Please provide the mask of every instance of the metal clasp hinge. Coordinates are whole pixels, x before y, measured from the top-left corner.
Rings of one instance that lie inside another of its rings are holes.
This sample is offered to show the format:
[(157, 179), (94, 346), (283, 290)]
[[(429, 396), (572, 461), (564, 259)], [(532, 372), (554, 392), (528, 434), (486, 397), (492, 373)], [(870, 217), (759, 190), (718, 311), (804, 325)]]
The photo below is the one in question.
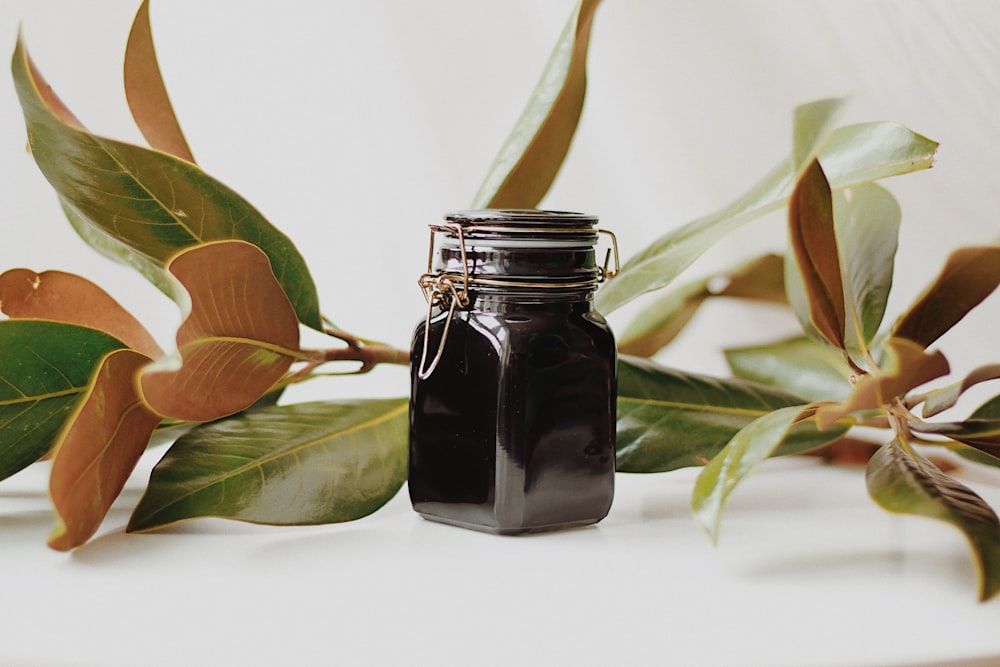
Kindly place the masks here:
[[(458, 305), (465, 306), (470, 302), (467, 289), (459, 290), (452, 279), (445, 275), (436, 276), (429, 274), (425, 274), (419, 279), (419, 284), (424, 293), (428, 303), (423, 339), (421, 359), (417, 372), (417, 377), (421, 380), (428, 379), (441, 361), (455, 311)], [(434, 355), (428, 365), (431, 320), (433, 315), (433, 308), (440, 303), (448, 303), (447, 315), (441, 337)]]

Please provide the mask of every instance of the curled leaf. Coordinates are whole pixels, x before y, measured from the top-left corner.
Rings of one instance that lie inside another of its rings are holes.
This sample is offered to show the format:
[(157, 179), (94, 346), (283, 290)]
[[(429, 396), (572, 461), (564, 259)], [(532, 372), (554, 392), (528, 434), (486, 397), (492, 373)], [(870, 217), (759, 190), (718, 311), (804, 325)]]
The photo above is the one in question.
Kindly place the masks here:
[(929, 381), (947, 374), (949, 370), (948, 362), (940, 351), (928, 353), (919, 345), (907, 339), (891, 338), (886, 343), (886, 362), (880, 371), (862, 377), (855, 386), (849, 397), (841, 404), (822, 407), (817, 414), (822, 428), (850, 414), (861, 411), (882, 408), (891, 404), (895, 399), (902, 398), (908, 391)]
[(147, 404), (161, 416), (190, 421), (209, 421), (247, 408), (270, 390), (289, 368), (298, 353), (298, 325), (294, 311), (272, 272), (266, 255), (255, 246), (241, 241), (215, 242), (184, 251), (169, 262), (168, 269), (190, 296), (190, 308), (177, 333), (177, 352), (143, 369), (139, 379), (141, 395)]
[[(617, 433), (617, 470), (621, 472), (661, 472), (689, 466), (703, 465), (716, 455), (737, 432), (751, 422), (778, 409), (804, 403), (801, 398), (774, 388), (743, 380), (710, 377), (666, 368), (649, 360), (621, 355), (618, 368)], [(833, 428), (821, 433), (811, 427), (795, 430), (780, 453), (789, 454), (814, 448), (836, 439), (843, 433)]]
[(132, 472), (160, 419), (145, 408), (135, 391), (134, 375), (150, 359), (133, 350), (121, 349), (107, 355), (96, 372), (85, 397), (75, 410), (61, 434), (54, 450), (50, 480), (50, 493), (57, 515), (57, 525), (47, 544), (54, 549), (64, 551), (81, 546), (95, 533)]
[(786, 303), (783, 285), (783, 261), (780, 255), (768, 254), (750, 261), (728, 272), (721, 272), (706, 278), (690, 282), (672, 290), (642, 311), (619, 337), (618, 348), (621, 353), (649, 357), (670, 343), (680, 332), (707, 299), (715, 297), (726, 297), (773, 303)]
[(969, 541), (979, 577), (979, 595), (981, 600), (987, 600), (1000, 592), (1000, 521), (995, 513), (982, 498), (970, 489), (944, 474), (923, 456), (893, 440), (886, 444), (872, 457), (865, 475), (869, 494), (880, 506), (889, 511), (932, 518), (949, 523), (960, 530)]
[(26, 269), (12, 269), (0, 275), (0, 310), (11, 318), (24, 319), (42, 319), (68, 323), (99, 330), (117, 338), (128, 346), (152, 358), (161, 357), (163, 352), (147, 330), (115, 300), (101, 288), (88, 280), (74, 274), (55, 271), (39, 273)]
[(819, 161), (813, 160), (803, 173), (794, 190), (789, 205), (789, 232), (790, 242), (807, 296), (809, 320), (821, 336), (838, 349), (845, 349), (846, 310), (840, 261), (833, 216), (832, 193)]
[(529, 101), (491, 167), (473, 202), (473, 208), (535, 208), (551, 186), (567, 153), (581, 115), (586, 91), (586, 61), (593, 17), (600, 0), (580, 0), (559, 40)]
[(89, 386), (90, 377), (105, 355), (123, 346), (119, 340), (97, 330), (56, 322), (29, 320), (0, 321), (0, 479), (4, 479), (31, 464), (50, 451), (60, 430)]
[(149, 16), (149, 0), (144, 0), (137, 11), (127, 42), (124, 63), (124, 86), (129, 108), (137, 125), (151, 147), (165, 152), (193, 163), (195, 160), (178, 123), (163, 80), (155, 52)]
[(304, 325), (322, 330), (316, 289), (302, 256), (291, 242), (242, 197), (189, 162), (170, 155), (91, 134), (78, 123), (71, 122), (66, 112), (31, 61), (22, 40), (18, 40), (12, 62), (12, 71), (26, 124), (29, 143), (36, 163), (59, 196), (75, 227), (89, 229), (80, 236), (101, 252), (117, 258), (138, 269), (158, 287), (164, 284), (160, 267), (179, 250), (215, 240), (241, 239), (259, 246), (269, 257), (273, 270)]
[(994, 291), (1000, 282), (1000, 245), (962, 247), (951, 254), (940, 274), (911, 307), (897, 322), (892, 335), (913, 341), (927, 347), (955, 325), (969, 312)]
[(213, 516), (267, 524), (312, 524), (350, 521), (374, 512), (393, 497), (407, 477), (407, 401), (403, 399), (374, 399), (342, 402), (319, 402), (261, 408), (198, 428), (181, 437), (155, 467), (146, 493), (135, 510), (127, 530), (143, 532), (191, 518)]
[(928, 418), (936, 415), (954, 406), (965, 391), (978, 384), (988, 381), (1000, 379), (1000, 364), (990, 364), (975, 369), (959, 382), (930, 392), (925, 397), (922, 413), (923, 417)]

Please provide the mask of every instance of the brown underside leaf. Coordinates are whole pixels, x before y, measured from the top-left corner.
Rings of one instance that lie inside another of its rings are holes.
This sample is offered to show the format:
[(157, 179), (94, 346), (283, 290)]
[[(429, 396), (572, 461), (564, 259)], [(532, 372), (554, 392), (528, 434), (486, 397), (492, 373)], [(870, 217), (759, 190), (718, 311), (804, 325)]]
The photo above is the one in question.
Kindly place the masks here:
[(210, 421), (245, 409), (267, 392), (287, 371), (299, 351), (298, 323), (295, 312), (273, 274), (267, 256), (254, 245), (241, 241), (221, 241), (200, 246), (181, 252), (170, 261), (167, 268), (190, 296), (190, 310), (177, 333), (177, 353), (145, 368), (140, 375), (140, 391), (147, 404), (161, 416), (190, 421)]
[(919, 345), (907, 339), (890, 338), (885, 345), (887, 362), (880, 371), (862, 377), (857, 383), (847, 400), (840, 404), (825, 406), (818, 411), (819, 427), (824, 428), (849, 414), (860, 411), (877, 409), (888, 405), (912, 389), (949, 372), (948, 362), (940, 351), (928, 353)]
[(801, 176), (792, 194), (789, 205), (789, 226), (790, 242), (808, 298), (810, 319), (816, 330), (835, 347), (845, 350), (846, 311), (842, 275), (834, 223), (832, 195), (830, 187), (819, 161), (814, 159)]
[(193, 163), (194, 159), (176, 117), (163, 80), (156, 55), (153, 41), (149, 16), (149, 0), (144, 0), (137, 12), (131, 29), (126, 47), (124, 66), (124, 87), (129, 108), (138, 127), (152, 148), (166, 152)]
[(78, 275), (57, 271), (35, 272), (24, 268), (10, 270), (0, 275), (0, 310), (12, 319), (38, 319), (62, 322), (100, 330), (116, 338), (130, 347), (153, 359), (163, 356), (163, 352), (145, 327), (99, 286)]
[(954, 251), (949, 257), (942, 271), (912, 307), (897, 321), (893, 333), (895, 337), (908, 339), (926, 347), (930, 345), (951, 328), (995, 290), (1000, 282), (1000, 244), (996, 245), (964, 247)]
[(535, 208), (547, 192), (555, 178), (569, 149), (582, 112), (587, 85), (586, 62), (593, 17), (601, 0), (581, 0), (565, 29), (529, 102), (494, 162), (473, 203), (474, 208)]
[(121, 349), (108, 353), (95, 373), (87, 392), (70, 418), (55, 445), (50, 480), (50, 493), (57, 515), (57, 524), (48, 542), (51, 548), (62, 551), (73, 549), (85, 543), (96, 531), (133, 470), (160, 419), (144, 407), (137, 394), (133, 380), (137, 371), (150, 360), (135, 350)]

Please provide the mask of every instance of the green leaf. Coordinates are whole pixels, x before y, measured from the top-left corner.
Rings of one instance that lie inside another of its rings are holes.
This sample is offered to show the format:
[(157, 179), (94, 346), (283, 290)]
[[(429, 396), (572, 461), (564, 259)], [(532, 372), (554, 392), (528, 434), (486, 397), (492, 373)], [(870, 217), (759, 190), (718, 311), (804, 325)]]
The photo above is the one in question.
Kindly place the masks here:
[(830, 344), (840, 349), (845, 349), (846, 312), (841, 268), (834, 223), (832, 193), (819, 161), (813, 160), (803, 173), (794, 190), (789, 205), (789, 238), (798, 271), (803, 283), (807, 306), (806, 320)]
[(710, 462), (705, 465), (696, 481), (692, 497), (692, 510), (697, 521), (706, 530), (713, 542), (717, 541), (721, 517), (726, 501), (739, 482), (747, 476), (762, 462), (773, 455), (785, 440), (792, 426), (805, 411), (804, 405), (783, 408), (759, 417), (740, 430)]
[(948, 444), (948, 449), (956, 454), (969, 461), (989, 467), (1000, 468), (1000, 457), (990, 455), (978, 449), (957, 443)]
[[(604, 284), (597, 294), (597, 306), (601, 312), (607, 314), (644, 293), (656, 290), (668, 284), (707, 250), (732, 231), (783, 206), (791, 194), (797, 170), (789, 159), (781, 163), (745, 194), (729, 206), (665, 234), (623, 265), (618, 276)], [(895, 123), (877, 122), (839, 128), (826, 139), (819, 153), (819, 159), (834, 191), (874, 180), (931, 167), (938, 144)]]
[(124, 347), (121, 342), (102, 332), (69, 324), (35, 320), (0, 320), (0, 479), (8, 477), (42, 457), (50, 450), (61, 428), (72, 412), (74, 405), (87, 389), (90, 376), (105, 354)]
[(99, 227), (93, 225), (80, 214), (60, 195), (58, 199), (63, 212), (74, 231), (93, 249), (106, 258), (125, 265), (136, 271), (167, 296), (173, 296), (173, 284), (167, 275), (164, 266), (160, 263), (137, 253), (127, 245), (109, 234)]
[(617, 339), (620, 353), (649, 357), (670, 343), (693, 317), (705, 300), (714, 297), (726, 297), (773, 303), (786, 303), (783, 286), (783, 261), (780, 255), (768, 254), (745, 263), (731, 271), (720, 272), (709, 277), (690, 282), (672, 290), (643, 310)]
[[(323, 330), (315, 287), (305, 262), (290, 240), (272, 225), (242, 197), (189, 162), (167, 154), (93, 135), (84, 129), (56, 98), (31, 62), (23, 43), (19, 38), (12, 62), (12, 69), (27, 128), (29, 143), (37, 164), (72, 215), (72, 224), (89, 226), (98, 231), (81, 235), (88, 243), (97, 239), (100, 252), (118, 257), (123, 250), (137, 257), (127, 262), (147, 269), (150, 265), (161, 266), (178, 250), (216, 240), (241, 239), (258, 246), (267, 254), (278, 279), (304, 325)], [(101, 235), (114, 240), (105, 242)]]
[(132, 515), (128, 531), (145, 531), (193, 518), (213, 516), (266, 524), (316, 524), (349, 521), (371, 514), (391, 499), (406, 478), (408, 413), (406, 399), (375, 399), (340, 402), (319, 402), (262, 408), (197, 428), (180, 438), (153, 470), (147, 491)]
[(1000, 395), (989, 400), (974, 411), (967, 419), (960, 422), (927, 422), (914, 419), (909, 421), (909, 426), (914, 432), (944, 436), (967, 445), (995, 459), (1000, 459)]
[[(891, 286), (901, 213), (895, 198), (881, 186), (871, 183), (865, 183), (833, 193), (834, 221), (842, 275), (846, 315), (845, 344), (855, 360), (863, 366), (883, 318)], [(818, 339), (822, 338), (808, 320), (808, 303), (803, 282), (792, 252), (786, 256), (785, 283), (789, 301), (808, 335)]]
[(191, 162), (195, 161), (175, 115), (159, 67), (153, 41), (149, 16), (149, 0), (144, 0), (135, 16), (126, 47), (124, 67), (124, 85), (129, 108), (139, 129), (152, 147)]
[(851, 370), (840, 353), (827, 345), (823, 345), (803, 336), (770, 344), (728, 349), (724, 351), (728, 363), (734, 374), (742, 378), (781, 389), (811, 401), (829, 400), (840, 401), (845, 400), (851, 390)]
[(586, 90), (586, 61), (593, 17), (600, 0), (580, 0), (569, 20), (526, 107), (496, 158), (473, 201), (473, 208), (535, 208), (551, 186), (566, 156), (582, 112)]
[(834, 215), (844, 283), (847, 323), (846, 332), (846, 347), (860, 359), (864, 359), (883, 319), (891, 287), (901, 214), (898, 201), (884, 188), (872, 182), (839, 191), (834, 197)]
[(954, 406), (965, 391), (975, 385), (988, 381), (1000, 379), (1000, 364), (990, 364), (975, 369), (964, 377), (961, 381), (929, 392), (925, 398), (922, 412), (923, 418), (928, 418), (938, 414)]
[[(663, 472), (683, 467), (703, 465), (716, 455), (737, 432), (755, 419), (781, 408), (805, 403), (802, 398), (745, 380), (716, 378), (664, 368), (649, 360), (621, 355), (618, 367), (617, 469), (621, 472)], [(836, 427), (820, 433), (809, 427), (797, 430), (780, 454), (789, 454), (818, 447), (838, 438), (845, 430)]]
[(944, 474), (928, 459), (893, 440), (881, 447), (872, 458), (867, 469), (866, 480), (869, 493), (878, 504), (889, 511), (932, 518), (946, 522), (963, 532), (970, 544), (979, 577), (979, 598), (985, 601), (1000, 592), (1000, 523), (996, 514), (982, 498), (970, 489)]
[(818, 100), (798, 106), (793, 113), (793, 163), (801, 168), (811, 161), (834, 128), (837, 120), (841, 117), (847, 100), (843, 98), (829, 98)]
[(916, 302), (897, 322), (894, 329), (894, 336), (911, 340), (926, 347), (930, 345), (951, 328), (995, 290), (1000, 282), (1000, 245), (962, 247), (951, 254), (941, 272)]

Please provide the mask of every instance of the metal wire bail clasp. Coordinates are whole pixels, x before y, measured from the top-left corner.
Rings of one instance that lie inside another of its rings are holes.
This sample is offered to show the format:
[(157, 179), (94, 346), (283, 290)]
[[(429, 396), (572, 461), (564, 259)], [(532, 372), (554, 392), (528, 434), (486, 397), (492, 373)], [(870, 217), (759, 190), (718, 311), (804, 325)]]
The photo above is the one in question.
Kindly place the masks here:
[[(418, 282), (428, 303), (423, 339), (421, 360), (417, 372), (417, 377), (421, 380), (426, 380), (435, 370), (442, 358), (455, 310), (458, 305), (465, 306), (469, 304), (469, 277), (463, 228), (459, 225), (443, 224), (431, 226), (431, 232), (427, 272), (421, 276)], [(453, 278), (447, 275), (432, 273), (433, 257), (437, 232), (448, 232), (457, 234), (461, 251), (462, 264), (465, 267), (462, 288), (457, 287)], [(428, 365), (430, 327), (434, 306), (447, 303), (448, 312), (441, 338), (436, 352)]]

